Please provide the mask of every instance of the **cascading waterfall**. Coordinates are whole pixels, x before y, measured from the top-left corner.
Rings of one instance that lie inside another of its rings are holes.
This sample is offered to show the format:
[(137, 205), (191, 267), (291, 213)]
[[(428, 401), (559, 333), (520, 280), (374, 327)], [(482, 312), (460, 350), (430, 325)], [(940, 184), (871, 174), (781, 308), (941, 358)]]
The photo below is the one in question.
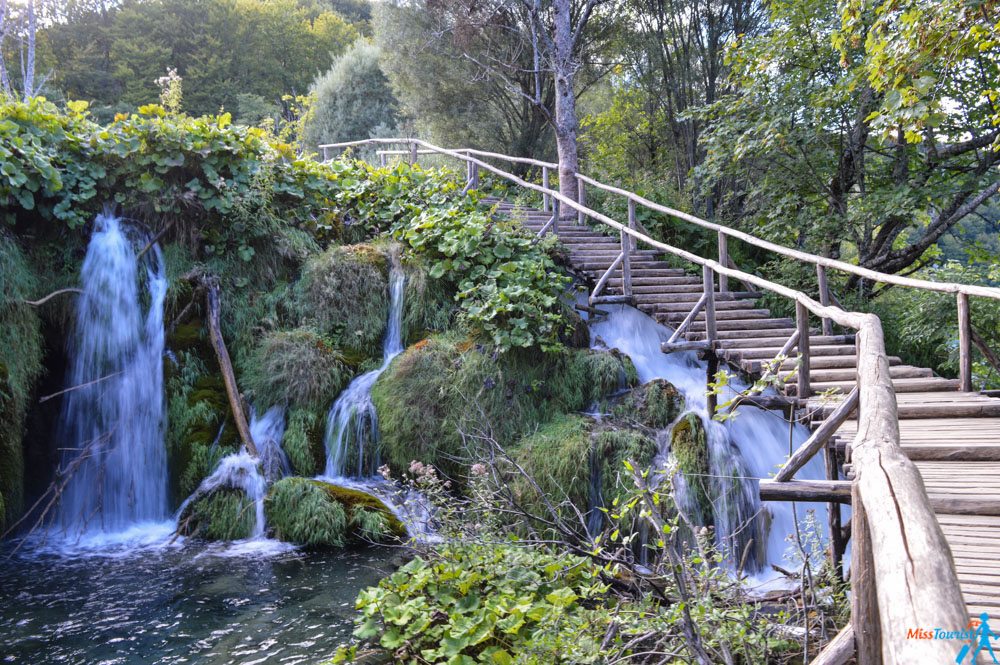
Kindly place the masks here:
[[(708, 418), (706, 393), (706, 365), (692, 353), (663, 354), (659, 346), (670, 337), (671, 331), (636, 309), (623, 305), (609, 308), (607, 317), (589, 323), (594, 348), (616, 348), (631, 358), (642, 383), (661, 377), (672, 384), (684, 395), (688, 411), (696, 413), (705, 425), (709, 454), (710, 477), (709, 482), (717, 544), (732, 563), (737, 563), (750, 539), (757, 545), (749, 550), (744, 570), (767, 575), (766, 564), (784, 564), (785, 538), (796, 529), (791, 502), (760, 502), (755, 478), (767, 478), (787, 456), (790, 444), (796, 447), (808, 437), (808, 429), (795, 424), (790, 436), (788, 423), (776, 413), (751, 407), (741, 407), (736, 417), (723, 423)], [(823, 478), (822, 462), (815, 458), (798, 473), (802, 478)], [(733, 379), (719, 402), (726, 401), (746, 387)], [(677, 479), (674, 488), (680, 504), (689, 503), (683, 479)], [(661, 433), (658, 464), (662, 464), (669, 451), (669, 437)], [(809, 503), (797, 511), (801, 520)]]
[[(77, 304), (75, 330), (68, 349), (70, 361), (59, 434), (64, 450), (58, 477), (66, 478), (58, 509), (58, 526), (69, 535), (78, 537), (86, 532), (119, 532), (140, 523), (165, 520), (168, 515), (168, 481), (164, 435), (165, 418), (163, 376), (164, 329), (163, 306), (168, 283), (162, 253), (155, 243), (138, 259), (132, 242), (143, 242), (145, 238), (131, 238), (118, 217), (107, 212), (98, 216), (82, 267), (82, 291)], [(139, 269), (143, 267), (148, 303), (144, 308)]]
[(268, 410), (259, 418), (255, 410), (251, 410), (251, 420), (249, 426), (250, 434), (256, 446), (258, 452), (262, 474), (267, 482), (271, 483), (291, 474), (291, 467), (286, 454), (281, 446), (285, 428), (285, 407), (275, 406)]
[(379, 462), (377, 445), (379, 437), (377, 415), (371, 397), (371, 391), (376, 381), (392, 360), (402, 352), (402, 318), (405, 278), (398, 254), (392, 252), (389, 279), (390, 304), (386, 332), (383, 344), (383, 361), (380, 367), (355, 378), (338, 397), (329, 411), (324, 442), (327, 453), (326, 477), (333, 478), (353, 477), (362, 478), (375, 475)]

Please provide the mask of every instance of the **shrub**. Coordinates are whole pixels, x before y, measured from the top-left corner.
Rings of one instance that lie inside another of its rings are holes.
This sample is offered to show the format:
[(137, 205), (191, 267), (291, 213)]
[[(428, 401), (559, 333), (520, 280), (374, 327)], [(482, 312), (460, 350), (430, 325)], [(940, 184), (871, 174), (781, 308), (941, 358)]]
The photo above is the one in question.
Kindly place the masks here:
[(665, 429), (674, 422), (684, 406), (684, 399), (673, 385), (662, 379), (656, 379), (632, 390), (614, 407), (613, 412), (617, 418), (655, 430)]
[(348, 383), (352, 374), (341, 353), (335, 349), (329, 341), (310, 328), (298, 328), (294, 330), (272, 332), (261, 340), (246, 376), (246, 385), (257, 407), (262, 410), (272, 405), (286, 403), (290, 406), (314, 409), (328, 406), (336, 396)]
[(700, 417), (695, 412), (690, 412), (677, 422), (671, 433), (671, 452), (678, 465), (678, 473), (682, 476), (692, 503), (688, 508), (693, 510), (692, 518), (702, 525), (709, 525), (713, 524), (712, 500), (710, 478), (709, 455), (706, 432)]
[(332, 247), (323, 253), (312, 258), (305, 265), (302, 276), (295, 288), (295, 304), (303, 320), (310, 321), (322, 333), (329, 336), (342, 348), (354, 350), (368, 357), (379, 357), (388, 315), (388, 290), (386, 257), (368, 244), (344, 247)]
[(325, 465), (324, 429), (325, 413), (303, 409), (292, 409), (288, 415), (287, 423), (282, 441), (282, 446), (288, 458), (294, 473), (301, 476), (314, 476), (321, 472)]

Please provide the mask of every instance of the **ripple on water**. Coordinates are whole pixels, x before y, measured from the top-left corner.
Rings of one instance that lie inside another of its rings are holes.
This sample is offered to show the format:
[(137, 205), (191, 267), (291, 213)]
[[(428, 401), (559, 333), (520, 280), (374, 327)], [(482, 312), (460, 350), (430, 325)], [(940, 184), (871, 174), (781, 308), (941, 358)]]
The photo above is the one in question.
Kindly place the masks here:
[(259, 545), (234, 548), (188, 543), (166, 548), (149, 548), (108, 556), (63, 556), (50, 551), (18, 551), (0, 567), (0, 596), (9, 600), (0, 604), (0, 662), (27, 663), (88, 663), (169, 665), (194, 662), (215, 665), (277, 663), (285, 665), (322, 660), (351, 636), (354, 598), (360, 588), (377, 582), (389, 567), (391, 549), (367, 548), (325, 553), (307, 553), (271, 544), (265, 556)]

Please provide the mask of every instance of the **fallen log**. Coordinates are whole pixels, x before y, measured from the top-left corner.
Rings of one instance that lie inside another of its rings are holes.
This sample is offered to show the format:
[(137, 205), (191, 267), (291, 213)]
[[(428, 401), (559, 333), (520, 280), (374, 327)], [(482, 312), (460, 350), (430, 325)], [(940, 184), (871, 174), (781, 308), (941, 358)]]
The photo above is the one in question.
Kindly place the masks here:
[(853, 659), (855, 654), (855, 637), (852, 624), (848, 623), (823, 649), (817, 657), (811, 661), (810, 665), (845, 665)]
[(259, 457), (258, 452), (250, 432), (236, 380), (231, 360), (221, 332), (220, 319), (220, 307), (219, 288), (217, 280), (212, 278), (202, 278), (202, 283), (206, 290), (207, 317), (210, 339), (215, 352), (224, 383), (228, 399), (238, 434), (248, 453), (254, 457)]

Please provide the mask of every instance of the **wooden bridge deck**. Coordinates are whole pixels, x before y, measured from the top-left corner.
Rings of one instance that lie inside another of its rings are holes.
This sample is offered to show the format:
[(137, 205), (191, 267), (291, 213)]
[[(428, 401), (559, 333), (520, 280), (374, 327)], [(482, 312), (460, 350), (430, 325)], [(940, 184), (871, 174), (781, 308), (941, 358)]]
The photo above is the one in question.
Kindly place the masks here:
[[(932, 370), (903, 364), (899, 358), (890, 358), (890, 372), (897, 395), (902, 448), (918, 467), (951, 550), (969, 613), (975, 617), (986, 610), (994, 620), (1000, 617), (1000, 400), (972, 392), (958, 392), (959, 381), (936, 376)], [(731, 364), (750, 374), (759, 374), (763, 364), (774, 358), (797, 328), (793, 319), (774, 315), (758, 302), (761, 294), (748, 289), (715, 294), (719, 355)], [(658, 251), (636, 250), (631, 256), (631, 282), (635, 306), (668, 327), (677, 328), (703, 294), (702, 278), (660, 260)], [(854, 388), (857, 360), (853, 334), (824, 335), (814, 329), (810, 335), (811, 387), (814, 395), (831, 390), (842, 395)], [(558, 234), (573, 267), (596, 281), (605, 273), (621, 252), (620, 240), (585, 225), (559, 223)], [(500, 210), (537, 233), (550, 218), (552, 213), (493, 200)], [(839, 397), (811, 397), (803, 403), (818, 422), (835, 408)], [(830, 445), (848, 447), (856, 432), (857, 421), (848, 419), (838, 430)], [(686, 338), (692, 342), (705, 339), (704, 312), (689, 327)], [(608, 282), (608, 295), (622, 294), (622, 278), (614, 275)], [(790, 358), (779, 371), (784, 377), (794, 370), (795, 360)], [(791, 396), (795, 393), (794, 381), (785, 387)]]

